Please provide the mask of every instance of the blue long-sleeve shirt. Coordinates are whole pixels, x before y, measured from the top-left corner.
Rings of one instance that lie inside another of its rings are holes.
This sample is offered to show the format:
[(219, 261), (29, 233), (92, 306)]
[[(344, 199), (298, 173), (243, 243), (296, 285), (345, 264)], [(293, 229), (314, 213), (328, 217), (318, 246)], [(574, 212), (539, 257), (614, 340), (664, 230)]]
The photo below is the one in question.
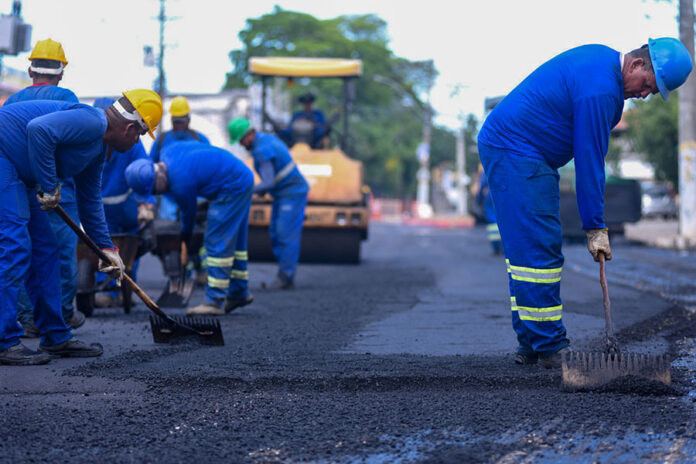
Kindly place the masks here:
[(171, 144), (188, 141), (198, 141), (209, 145), (210, 143), (206, 136), (199, 132), (190, 129), (185, 131), (169, 131), (160, 135), (151, 147), (150, 156), (154, 162), (159, 162), (160, 160), (162, 150)]
[[(138, 159), (149, 159), (141, 141), (124, 153), (114, 151), (104, 165), (102, 176), (102, 197), (106, 219), (110, 230), (114, 233), (137, 229), (138, 202), (134, 199), (126, 182), (125, 173), (126, 168), (129, 164)], [(154, 196), (150, 195), (148, 203), (156, 203)]]
[(46, 192), (51, 192), (57, 187), (59, 178), (71, 178), (75, 179), (78, 208), (81, 223), (88, 235), (102, 248), (113, 248), (106, 224), (101, 197), (101, 179), (106, 150), (102, 139), (107, 128), (107, 121), (104, 111), (87, 105), (53, 101), (41, 100), (16, 103), (0, 108), (0, 155), (10, 160), (16, 169), (21, 180), (29, 187), (37, 187)]
[(77, 97), (71, 90), (53, 85), (43, 84), (35, 84), (19, 91), (12, 95), (5, 101), (4, 105), (25, 101), (42, 100), (50, 100), (70, 102), (75, 103), (80, 103)]
[(479, 134), (479, 143), (508, 150), (522, 156), (533, 157), (544, 161), (553, 168), (559, 168), (575, 157), (577, 200), (584, 229), (605, 228), (603, 219), (605, 175), (604, 158), (608, 149), (610, 131), (620, 120), (624, 105), (623, 82), (619, 52), (602, 45), (585, 45), (562, 53), (540, 66), (500, 102), (487, 118)]
[(169, 185), (169, 191), (176, 201), (180, 208), (182, 223), (182, 235), (191, 234), (194, 228), (197, 209), (197, 197), (203, 197), (211, 201), (222, 196), (234, 196), (250, 188), (253, 184), (253, 173), (241, 160), (226, 150), (196, 141), (189, 141), (170, 145), (162, 151), (161, 160), (167, 167), (167, 173)]
[(309, 190), (309, 186), (292, 159), (288, 149), (284, 143), (273, 134), (263, 133), (257, 132), (250, 151), (254, 160), (255, 170), (259, 173), (263, 172), (262, 167), (266, 162), (270, 162), (273, 167), (275, 183), (267, 191), (275, 198), (286, 196), (293, 196), (306, 195)]
[[(77, 97), (71, 90), (53, 85), (43, 84), (34, 84), (19, 91), (10, 96), (4, 103), (5, 106), (11, 104), (25, 101), (42, 100), (47, 100), (62, 101), (74, 103), (80, 103)], [(75, 185), (73, 179), (61, 179), (63, 186), (61, 193), (61, 202), (75, 202)]]

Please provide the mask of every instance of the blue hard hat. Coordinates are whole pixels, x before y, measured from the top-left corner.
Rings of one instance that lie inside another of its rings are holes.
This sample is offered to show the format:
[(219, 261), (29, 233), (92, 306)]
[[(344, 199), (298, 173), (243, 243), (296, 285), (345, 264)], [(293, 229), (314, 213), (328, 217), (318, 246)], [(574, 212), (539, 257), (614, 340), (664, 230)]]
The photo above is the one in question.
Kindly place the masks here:
[(685, 46), (676, 38), (667, 38), (649, 39), (648, 45), (653, 68), (658, 88), (664, 100), (667, 100), (671, 91), (682, 85), (686, 80), (693, 67), (691, 56)]
[(149, 196), (152, 192), (154, 186), (155, 174), (154, 164), (151, 160), (139, 159), (128, 165), (125, 171), (125, 178), (129, 188), (133, 190), (133, 196), (136, 201), (140, 203), (147, 202)]
[(96, 99), (93, 104), (94, 107), (98, 108), (105, 109), (111, 106), (116, 100), (106, 97), (102, 97), (97, 99)]

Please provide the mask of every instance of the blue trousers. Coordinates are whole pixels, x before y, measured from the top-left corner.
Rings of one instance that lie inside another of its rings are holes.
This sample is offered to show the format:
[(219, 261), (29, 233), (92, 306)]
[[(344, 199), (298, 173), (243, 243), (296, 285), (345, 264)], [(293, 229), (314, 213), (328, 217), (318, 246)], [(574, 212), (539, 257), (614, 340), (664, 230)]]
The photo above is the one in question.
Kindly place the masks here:
[(508, 267), (513, 327), (517, 335), (520, 353), (547, 356), (569, 345), (562, 319), (562, 304), (560, 296), (560, 282), (564, 258), (561, 251), (562, 237), (560, 217), (559, 173), (542, 161), (526, 155), (479, 144), (479, 154), (489, 182), (489, 186), (497, 215), (497, 221)]
[(247, 246), (249, 211), (251, 203), (253, 180), (248, 185), (248, 189), (242, 192), (227, 196), (223, 195), (211, 202), (207, 215), (207, 224), (204, 241), (207, 254), (206, 260), (208, 272), (208, 280), (205, 301), (219, 306), (223, 304), (226, 297), (233, 298), (244, 298), (249, 295), (248, 286), (248, 265)]
[(272, 248), (279, 267), (278, 275), (285, 283), (293, 283), (299, 258), (300, 252), (302, 229), (307, 198), (306, 194), (304, 195), (275, 198), (272, 205), (272, 213), (269, 230)]
[(34, 314), (35, 321), (41, 335), (41, 344), (50, 346), (64, 342), (71, 338), (71, 333), (61, 314), (61, 295), (59, 249), (47, 212), (41, 211), (34, 188), (27, 188), (19, 178), (16, 170), (10, 161), (0, 155), (0, 240), (0, 322), (0, 350), (4, 350), (19, 343), (19, 337), (24, 333), (17, 320), (17, 305), (21, 286), (24, 283)]

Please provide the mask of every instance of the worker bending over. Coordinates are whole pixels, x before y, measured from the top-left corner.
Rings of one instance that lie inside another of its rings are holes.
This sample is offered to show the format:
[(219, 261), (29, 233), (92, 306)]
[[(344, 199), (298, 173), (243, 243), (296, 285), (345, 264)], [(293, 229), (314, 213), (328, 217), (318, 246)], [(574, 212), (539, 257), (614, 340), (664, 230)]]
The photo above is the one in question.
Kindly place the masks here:
[(228, 125), (231, 145), (238, 142), (248, 150), (253, 157), (255, 169), (262, 181), (254, 187), (254, 193), (262, 195), (268, 193), (273, 197), (271, 220), (269, 230), (272, 247), (279, 266), (277, 277), (271, 282), (261, 284), (268, 289), (292, 289), (300, 253), (302, 227), (309, 186), (292, 159), (287, 147), (274, 134), (258, 133), (250, 126), (250, 122), (244, 118), (235, 118)]
[[(190, 128), (190, 107), (187, 98), (182, 96), (177, 96), (172, 99), (169, 109), (170, 117), (171, 115), (172, 130), (165, 132), (158, 136), (150, 151), (150, 157), (155, 162), (159, 162), (161, 153), (164, 148), (175, 143), (194, 140), (209, 144), (209, 140), (201, 133)], [(177, 220), (178, 212), (176, 204), (171, 195), (161, 195), (158, 213), (159, 218), (172, 220)]]
[(603, 45), (585, 45), (566, 51), (540, 66), (499, 103), (487, 118), (478, 137), (480, 157), (486, 173), (496, 212), (509, 272), (513, 326), (519, 343), (515, 361), (519, 364), (535, 364), (539, 358), (546, 368), (560, 367), (563, 352), (568, 350), (569, 341), (562, 320), (560, 285), (563, 262), (558, 168), (575, 159), (577, 201), (589, 251), (597, 262), (602, 252), (609, 261), (612, 257), (607, 228), (603, 217), (605, 176), (604, 158), (607, 152), (610, 131), (621, 119), (625, 98), (644, 98), (659, 91), (664, 99), (685, 81), (692, 68), (692, 61), (685, 47), (675, 38), (650, 39), (648, 44), (625, 55)]
[[(101, 170), (108, 151), (126, 151), (136, 143), (141, 135), (151, 131), (158, 125), (162, 112), (161, 99), (150, 90), (131, 90), (105, 111), (87, 105), (47, 101), (20, 102), (0, 109), (0, 180), (0, 218), (0, 241), (3, 245), (0, 251), (0, 364), (28, 365), (48, 363), (52, 356), (79, 357), (101, 356), (103, 349), (97, 344), (89, 346), (74, 339), (61, 314), (61, 294), (58, 256), (60, 251), (45, 210), (57, 207), (61, 196), (61, 178), (74, 178), (80, 219), (85, 231), (110, 259), (110, 263), (100, 262), (99, 269), (118, 280), (123, 276), (123, 263), (108, 234), (101, 199)], [(23, 281), (26, 286), (41, 337), (38, 353), (21, 345), (19, 338), (23, 332), (17, 321), (18, 288)]]
[[(137, 234), (140, 225), (154, 220), (155, 197), (151, 195), (142, 203), (137, 202), (127, 184), (125, 177), (125, 171), (128, 165), (138, 159), (149, 159), (142, 142), (138, 141), (134, 146), (125, 152), (114, 151), (106, 160), (103, 168), (102, 179), (102, 200), (107, 225), (110, 234)], [(110, 307), (122, 304), (122, 291), (98, 293), (95, 297), (95, 305), (99, 307)], [(94, 101), (94, 107), (106, 109), (116, 101), (110, 98), (100, 98)], [(134, 264), (130, 277), (135, 281), (137, 277), (138, 259)], [(104, 274), (97, 272), (96, 282), (102, 282), (108, 277)]]
[(196, 141), (189, 141), (171, 145), (163, 150), (159, 162), (137, 160), (126, 168), (126, 180), (137, 196), (170, 193), (180, 209), (182, 222), (181, 240), (184, 245), (183, 256), (190, 249), (197, 211), (197, 197), (204, 197), (211, 202), (208, 210), (204, 244), (207, 251), (208, 277), (204, 303), (188, 309), (187, 314), (224, 315), (239, 307), (250, 304), (253, 300), (248, 288), (247, 231), (253, 184), (253, 174), (244, 163), (226, 150)]
[[(37, 42), (29, 57), (31, 63), (28, 72), (34, 84), (10, 96), (5, 102), (5, 106), (22, 101), (43, 100), (52, 100), (79, 103), (78, 99), (72, 91), (58, 86), (68, 62), (61, 44), (50, 39)], [(55, 212), (49, 211), (48, 216), (51, 227), (57, 239), (60, 251), (60, 272), (62, 303), (62, 315), (67, 324), (73, 328), (78, 328), (85, 323), (85, 314), (74, 309), (73, 302), (77, 290), (78, 273), (76, 256), (77, 236)], [(39, 333), (34, 321), (34, 312), (22, 283), (18, 303), (18, 319), (24, 330), (25, 337), (38, 337)], [(60, 205), (74, 221), (79, 222), (74, 181), (69, 178), (61, 180), (62, 184)]]

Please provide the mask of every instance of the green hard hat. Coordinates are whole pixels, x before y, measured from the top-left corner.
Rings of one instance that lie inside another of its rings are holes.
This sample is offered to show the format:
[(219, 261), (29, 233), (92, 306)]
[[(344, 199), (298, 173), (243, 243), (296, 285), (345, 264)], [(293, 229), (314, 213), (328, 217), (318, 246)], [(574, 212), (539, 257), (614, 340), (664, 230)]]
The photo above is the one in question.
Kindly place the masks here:
[(239, 117), (230, 121), (228, 125), (228, 130), (231, 144), (234, 144), (240, 141), (250, 128), (251, 124), (249, 120), (245, 118)]

